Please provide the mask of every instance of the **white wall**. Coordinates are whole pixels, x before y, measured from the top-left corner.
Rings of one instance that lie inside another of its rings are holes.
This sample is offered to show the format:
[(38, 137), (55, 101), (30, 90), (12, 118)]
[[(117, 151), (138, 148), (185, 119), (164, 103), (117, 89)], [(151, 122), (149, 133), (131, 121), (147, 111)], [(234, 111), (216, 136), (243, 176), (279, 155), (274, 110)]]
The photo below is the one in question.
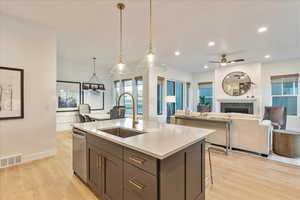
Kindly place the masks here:
[[(193, 75), (194, 85), (200, 82), (213, 82), (214, 106), (215, 111), (219, 112), (219, 104), (216, 99), (231, 99), (246, 98), (247, 95), (251, 95), (252, 91), (250, 91), (242, 97), (231, 97), (224, 93), (222, 86), (222, 82), (225, 76), (231, 72), (238, 71), (242, 71), (248, 74), (253, 82), (257, 84), (255, 87), (254, 92), (257, 99), (257, 114), (263, 115), (265, 105), (266, 106), (272, 106), (271, 95), (271, 82), (270, 80), (271, 76), (278, 75), (291, 74), (300, 73), (300, 58), (295, 60), (290, 60), (265, 64), (251, 64), (220, 68), (210, 72), (206, 72), (200, 73)], [(287, 129), (300, 131), (300, 99), (298, 96), (298, 116), (288, 116)], [(197, 87), (195, 87), (194, 95), (196, 95), (194, 99), (194, 110), (196, 110), (197, 100)]]
[(56, 151), (55, 140), (55, 133), (56, 81), (56, 37), (54, 33), (42, 27), (37, 26), (28, 22), (19, 20), (0, 14), (0, 66), (4, 66), (24, 69), (25, 88), (24, 93), (24, 105), (25, 115), (24, 119), (10, 120), (0, 121), (0, 157), (4, 157), (17, 154), (23, 154), (24, 161), (27, 161), (44, 157), (54, 155)]
[[(300, 73), (300, 59), (296, 59), (294, 60), (284, 61), (265, 64), (262, 65), (262, 86), (263, 84), (262, 93), (262, 106), (271, 106), (272, 104), (271, 91), (271, 76), (279, 75), (292, 74)], [(300, 131), (300, 94), (298, 97), (298, 116), (288, 116), (287, 125), (288, 129)]]
[[(57, 67), (57, 80), (67, 81), (84, 82), (88, 81), (92, 75), (92, 58), (90, 64), (88, 62), (82, 63), (75, 62), (75, 61), (59, 57)], [(106, 90), (104, 96), (104, 110), (98, 111), (93, 111), (93, 113), (107, 113), (111, 109), (112, 105), (111, 91), (112, 91), (112, 80), (108, 70), (103, 68), (96, 63), (96, 72), (99, 78), (105, 84)], [(56, 117), (56, 130), (59, 131), (69, 130), (73, 127), (71, 125), (76, 122), (78, 122), (78, 112), (57, 112)]]

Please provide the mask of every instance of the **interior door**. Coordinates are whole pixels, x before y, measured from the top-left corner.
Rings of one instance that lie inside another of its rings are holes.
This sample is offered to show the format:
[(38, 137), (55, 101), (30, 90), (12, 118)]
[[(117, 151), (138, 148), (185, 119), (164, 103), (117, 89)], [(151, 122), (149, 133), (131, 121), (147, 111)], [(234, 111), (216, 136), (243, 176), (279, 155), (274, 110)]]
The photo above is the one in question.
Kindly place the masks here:
[(102, 152), (102, 170), (103, 178), (102, 176), (103, 186), (103, 197), (107, 200), (122, 200), (123, 198), (123, 161), (120, 159), (104, 152)]

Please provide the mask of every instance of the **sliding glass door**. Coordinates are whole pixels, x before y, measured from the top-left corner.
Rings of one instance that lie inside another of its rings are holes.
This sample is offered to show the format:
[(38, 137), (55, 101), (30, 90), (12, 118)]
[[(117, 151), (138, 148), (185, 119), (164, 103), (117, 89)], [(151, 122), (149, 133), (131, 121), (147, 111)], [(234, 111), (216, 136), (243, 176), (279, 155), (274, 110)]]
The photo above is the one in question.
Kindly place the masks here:
[(183, 110), (183, 100), (184, 102), (183, 95), (183, 86), (184, 86), (183, 82), (175, 81), (168, 80), (167, 83), (167, 105), (167, 120), (168, 124), (170, 121), (170, 116), (174, 115), (177, 109), (178, 110)]
[(181, 82), (176, 82), (176, 93), (175, 91), (176, 97), (176, 110), (183, 110), (183, 83)]
[(166, 100), (167, 106), (167, 123), (170, 123), (170, 116), (174, 114), (175, 114), (175, 101), (172, 101), (172, 98), (167, 98), (170, 97), (174, 97), (175, 95), (176, 86), (175, 81), (172, 81), (168, 80), (167, 83), (167, 96)]

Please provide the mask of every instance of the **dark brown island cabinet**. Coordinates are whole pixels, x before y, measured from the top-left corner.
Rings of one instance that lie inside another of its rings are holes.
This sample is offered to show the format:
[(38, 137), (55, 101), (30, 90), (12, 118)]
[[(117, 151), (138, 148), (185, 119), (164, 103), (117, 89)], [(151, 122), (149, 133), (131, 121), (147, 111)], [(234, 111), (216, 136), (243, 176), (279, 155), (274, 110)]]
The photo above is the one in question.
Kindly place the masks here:
[(205, 200), (205, 155), (204, 140), (196, 143), (162, 160), (150, 156), (137, 151), (122, 146), (91, 134), (87, 134), (87, 171), (88, 179), (87, 183), (90, 188), (97, 196), (101, 200)]

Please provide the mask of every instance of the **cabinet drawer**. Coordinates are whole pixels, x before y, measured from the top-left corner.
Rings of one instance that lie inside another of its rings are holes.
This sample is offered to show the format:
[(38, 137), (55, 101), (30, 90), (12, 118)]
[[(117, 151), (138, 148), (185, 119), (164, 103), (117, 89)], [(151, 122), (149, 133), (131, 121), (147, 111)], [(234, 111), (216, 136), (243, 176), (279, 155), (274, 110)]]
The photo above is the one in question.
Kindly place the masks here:
[(131, 165), (132, 164), (125, 163), (124, 166), (124, 200), (156, 200), (157, 198), (157, 181), (156, 176), (154, 176), (136, 167)]
[(154, 175), (158, 174), (157, 173), (157, 161), (156, 159), (152, 157), (136, 151), (126, 148), (125, 147), (124, 156), (124, 160), (129, 163), (150, 173)]
[(100, 149), (101, 150), (111, 154), (121, 159), (123, 159), (123, 147), (119, 145), (109, 141), (93, 135), (91, 134), (87, 134), (87, 142)]

